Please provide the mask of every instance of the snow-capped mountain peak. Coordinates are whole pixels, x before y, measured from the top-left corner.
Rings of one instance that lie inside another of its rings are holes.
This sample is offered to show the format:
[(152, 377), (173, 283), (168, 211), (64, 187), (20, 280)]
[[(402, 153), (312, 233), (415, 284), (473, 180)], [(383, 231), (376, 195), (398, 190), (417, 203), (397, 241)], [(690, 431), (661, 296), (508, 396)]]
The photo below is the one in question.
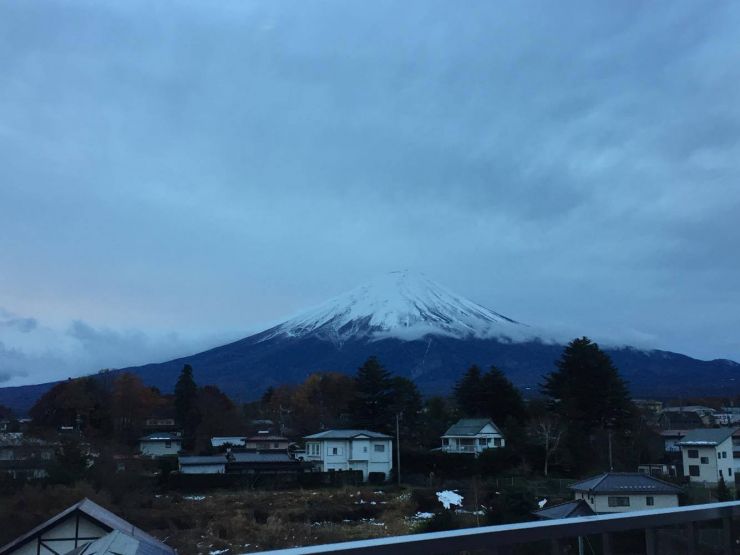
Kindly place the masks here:
[(413, 340), (429, 335), (441, 335), (462, 338), (482, 338), (499, 337), (519, 340), (535, 337), (530, 328), (454, 293), (421, 274), (403, 270), (383, 275), (346, 293), (334, 298), (319, 306), (302, 313), (269, 330), (263, 340), (280, 335), (298, 337), (311, 334), (340, 343), (352, 338), (362, 337), (372, 339), (393, 338)]

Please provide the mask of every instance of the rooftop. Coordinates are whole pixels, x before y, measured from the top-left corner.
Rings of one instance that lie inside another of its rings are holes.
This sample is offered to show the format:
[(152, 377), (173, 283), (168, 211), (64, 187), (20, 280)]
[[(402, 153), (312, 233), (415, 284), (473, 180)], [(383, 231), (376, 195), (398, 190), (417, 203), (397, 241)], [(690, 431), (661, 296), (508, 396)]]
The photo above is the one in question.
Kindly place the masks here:
[(592, 516), (596, 514), (584, 500), (580, 499), (550, 506), (533, 512), (532, 514), (543, 519), (557, 519), (578, 517), (587, 516)]
[(478, 434), (485, 426), (490, 424), (499, 435), (500, 431), (491, 419), (481, 418), (483, 419), (460, 419), (457, 423), (453, 425), (445, 432), (444, 436), (473, 436)]
[(674, 494), (682, 493), (682, 488), (673, 484), (639, 472), (610, 472), (595, 476), (569, 486), (572, 490), (580, 492), (591, 492), (599, 494), (616, 493), (641, 493)]
[(336, 430), (328, 430), (307, 436), (303, 439), (318, 440), (327, 439), (352, 439), (362, 435), (374, 439), (392, 439), (392, 436), (367, 430), (359, 429), (338, 429)]
[(679, 445), (690, 446), (690, 445), (699, 446), (713, 446), (721, 443), (733, 435), (737, 428), (703, 428), (690, 430), (687, 433), (679, 443)]

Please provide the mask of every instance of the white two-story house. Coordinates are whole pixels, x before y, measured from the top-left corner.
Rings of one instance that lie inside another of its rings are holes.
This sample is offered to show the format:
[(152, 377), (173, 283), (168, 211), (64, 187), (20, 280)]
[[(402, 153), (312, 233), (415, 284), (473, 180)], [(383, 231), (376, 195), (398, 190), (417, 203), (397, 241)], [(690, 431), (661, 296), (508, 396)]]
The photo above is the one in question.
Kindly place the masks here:
[(680, 505), (678, 497), (683, 491), (680, 487), (673, 484), (639, 472), (622, 473), (618, 472), (609, 472), (581, 481), (570, 486), (574, 493), (574, 500), (584, 500), (593, 512), (599, 514), (676, 507)]
[(505, 447), (505, 438), (492, 420), (488, 419), (461, 419), (447, 430), (442, 437), (442, 451), (448, 453), (465, 453), (478, 454), (487, 449)]
[(684, 473), (693, 482), (716, 484), (722, 477), (729, 487), (734, 487), (735, 480), (734, 473), (733, 444), (732, 437), (737, 428), (709, 428), (690, 430), (678, 444), (681, 449), (683, 462)]
[(383, 473), (387, 479), (390, 475), (393, 464), (392, 437), (381, 433), (364, 430), (348, 429), (350, 430), (329, 430), (305, 437), (306, 447), (305, 461), (313, 463), (323, 471), (352, 470), (362, 470), (363, 478), (367, 482), (370, 473)]

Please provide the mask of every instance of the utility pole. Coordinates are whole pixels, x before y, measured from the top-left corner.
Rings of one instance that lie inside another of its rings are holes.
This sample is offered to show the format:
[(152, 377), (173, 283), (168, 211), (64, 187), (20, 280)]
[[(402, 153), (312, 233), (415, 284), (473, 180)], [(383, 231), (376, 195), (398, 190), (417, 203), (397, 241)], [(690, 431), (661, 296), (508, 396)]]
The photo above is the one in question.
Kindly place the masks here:
[(400, 431), (399, 420), (400, 414), (396, 412), (396, 455), (397, 477), (397, 482), (400, 487), (401, 484), (401, 467), (400, 444)]
[(608, 441), (609, 463), (609, 469), (611, 473), (613, 471), (612, 450), (612, 431), (610, 428), (608, 431)]

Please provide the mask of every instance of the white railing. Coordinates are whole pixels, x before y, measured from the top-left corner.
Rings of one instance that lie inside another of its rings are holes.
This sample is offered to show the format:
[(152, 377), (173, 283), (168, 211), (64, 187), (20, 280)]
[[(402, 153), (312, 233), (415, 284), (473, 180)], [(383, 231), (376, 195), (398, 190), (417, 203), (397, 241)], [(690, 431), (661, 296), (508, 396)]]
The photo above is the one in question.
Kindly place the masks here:
[[(720, 552), (726, 555), (732, 555), (734, 543), (732, 518), (740, 514), (740, 501), (729, 502), (584, 517), (503, 525), (348, 542), (294, 548), (264, 552), (270, 555), (307, 555), (311, 554), (348, 555), (426, 555), (476, 550), (485, 550), (497, 554), (510, 553), (513, 546), (535, 542), (549, 541), (551, 553), (560, 555), (564, 540), (584, 536), (600, 536), (603, 555), (612, 555), (612, 533), (643, 529), (645, 533), (645, 554), (652, 555), (658, 554), (657, 529), (670, 526), (682, 526), (686, 527), (685, 553), (697, 553), (697, 523), (708, 521), (721, 521)], [(671, 550), (664, 553), (682, 553)]]

